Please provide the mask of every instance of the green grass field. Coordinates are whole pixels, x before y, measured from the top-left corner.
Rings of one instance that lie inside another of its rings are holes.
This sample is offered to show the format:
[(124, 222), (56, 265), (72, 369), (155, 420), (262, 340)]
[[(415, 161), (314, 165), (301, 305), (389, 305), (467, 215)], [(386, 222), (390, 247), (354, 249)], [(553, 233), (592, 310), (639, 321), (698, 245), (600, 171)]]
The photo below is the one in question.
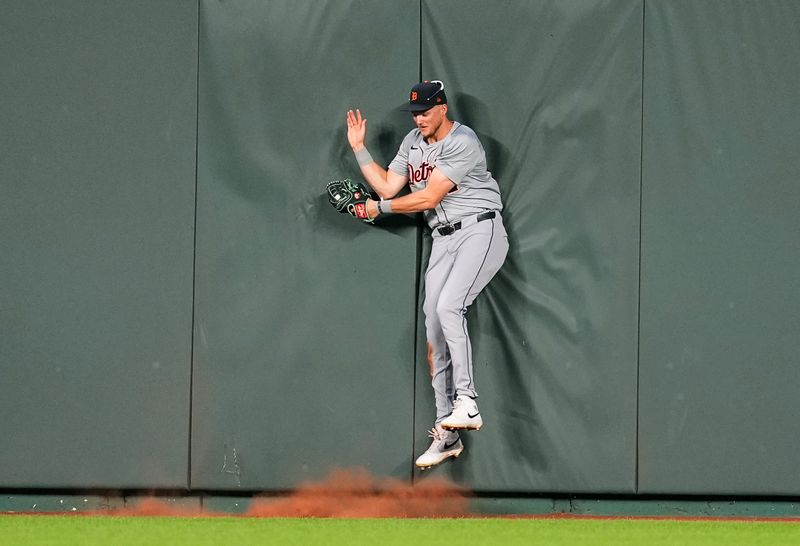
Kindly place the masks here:
[(172, 517), (86, 516), (60, 515), (0, 515), (0, 543), (4, 545), (61, 545), (74, 544), (97, 545), (176, 544), (207, 545), (292, 544), (351, 545), (355, 544), (421, 546), (429, 544), (554, 545), (672, 545), (677, 544), (718, 545), (800, 545), (800, 523), (752, 521), (706, 521), (627, 519), (443, 519), (363, 519), (200, 517), (192, 518)]

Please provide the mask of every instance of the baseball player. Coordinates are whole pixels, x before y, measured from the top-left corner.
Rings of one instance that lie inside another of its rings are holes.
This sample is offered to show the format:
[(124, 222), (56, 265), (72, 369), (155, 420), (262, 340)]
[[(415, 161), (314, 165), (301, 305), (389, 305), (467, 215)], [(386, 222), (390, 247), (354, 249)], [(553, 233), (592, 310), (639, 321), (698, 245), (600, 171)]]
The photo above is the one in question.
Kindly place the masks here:
[[(366, 199), (361, 214), (351, 213), (369, 221), (383, 214), (422, 212), (432, 234), (432, 249), (425, 276), (425, 297), (423, 306), (436, 410), (435, 424), (429, 434), (433, 439), (431, 445), (415, 462), (419, 468), (429, 468), (451, 457), (458, 457), (464, 450), (459, 434), (459, 430), (479, 430), (483, 423), (477, 406), (472, 353), (465, 315), (469, 306), (502, 266), (508, 252), (508, 240), (500, 213), (503, 208), (498, 184), (487, 169), (485, 152), (475, 133), (468, 127), (448, 118), (448, 107), (443, 82), (434, 80), (420, 82), (412, 88), (407, 109), (412, 115), (416, 128), (406, 135), (396, 156), (385, 170), (376, 163), (365, 146), (366, 120), (359, 110), (347, 112), (347, 137), (365, 179), (380, 197), (380, 201)], [(408, 183), (412, 193), (399, 197), (395, 197)]]

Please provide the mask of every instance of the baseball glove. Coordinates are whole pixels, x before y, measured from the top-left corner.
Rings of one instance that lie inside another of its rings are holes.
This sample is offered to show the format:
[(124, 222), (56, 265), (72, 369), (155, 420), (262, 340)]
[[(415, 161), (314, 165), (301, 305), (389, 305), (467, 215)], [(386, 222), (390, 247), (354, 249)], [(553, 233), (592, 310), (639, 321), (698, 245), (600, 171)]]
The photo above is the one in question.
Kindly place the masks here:
[(372, 195), (364, 184), (360, 182), (354, 182), (350, 179), (334, 180), (328, 183), (326, 188), (331, 205), (335, 207), (340, 213), (348, 213), (368, 223), (372, 223), (375, 218), (368, 216), (366, 205), (366, 200), (372, 198)]

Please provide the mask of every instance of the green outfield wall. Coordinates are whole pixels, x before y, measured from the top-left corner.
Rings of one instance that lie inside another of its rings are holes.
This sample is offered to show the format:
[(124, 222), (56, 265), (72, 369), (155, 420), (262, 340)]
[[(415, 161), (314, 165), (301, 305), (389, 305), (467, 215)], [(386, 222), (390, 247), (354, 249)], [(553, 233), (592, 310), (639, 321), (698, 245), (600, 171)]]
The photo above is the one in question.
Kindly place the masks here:
[[(179, 0), (170, 3), (69, 0), (57, 3), (0, 1), (0, 109), (2, 152), (0, 163), (0, 488), (8, 491), (44, 489), (163, 490), (210, 492), (280, 491), (324, 477), (333, 469), (359, 467), (409, 483), (441, 475), (484, 495), (751, 496), (798, 495), (800, 307), (800, 159), (795, 138), (800, 121), (800, 4), (791, 0), (507, 0), (490, 4), (476, 0)], [(466, 453), (457, 461), (419, 475), (412, 461), (426, 446), (434, 414), (420, 306), (429, 241), (418, 219), (398, 215), (371, 227), (334, 212), (323, 193), (328, 180), (360, 175), (345, 138), (345, 112), (358, 106), (368, 118), (368, 145), (377, 162), (387, 165), (413, 122), (400, 109), (413, 82), (436, 78), (446, 82), (451, 117), (476, 129), (503, 194), (511, 247), (507, 263), (469, 311), (483, 430), (465, 434)]]
[(196, 155), (197, 6), (192, 2), (79, 1), (0, 2), (0, 142), (0, 229), (2, 245), (0, 272), (0, 427), (0, 484), (5, 487), (184, 487), (187, 482), (190, 407)]

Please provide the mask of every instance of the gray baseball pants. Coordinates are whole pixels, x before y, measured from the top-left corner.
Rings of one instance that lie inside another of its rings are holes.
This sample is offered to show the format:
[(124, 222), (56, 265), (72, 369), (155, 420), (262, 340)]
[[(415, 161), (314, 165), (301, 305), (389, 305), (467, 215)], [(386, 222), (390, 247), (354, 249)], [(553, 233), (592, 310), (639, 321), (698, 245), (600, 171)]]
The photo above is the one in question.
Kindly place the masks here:
[(467, 309), (500, 268), (505, 260), (509, 247), (507, 234), (498, 211), (493, 218), (477, 222), (478, 215), (468, 217), (461, 222), (461, 229), (444, 236), (435, 228), (432, 233), (433, 243), (425, 278), (425, 299), (423, 304), (433, 387), (435, 395), (437, 424), (452, 413), (454, 400), (457, 395), (478, 397), (475, 389), (471, 345), (467, 327), (466, 314)]

